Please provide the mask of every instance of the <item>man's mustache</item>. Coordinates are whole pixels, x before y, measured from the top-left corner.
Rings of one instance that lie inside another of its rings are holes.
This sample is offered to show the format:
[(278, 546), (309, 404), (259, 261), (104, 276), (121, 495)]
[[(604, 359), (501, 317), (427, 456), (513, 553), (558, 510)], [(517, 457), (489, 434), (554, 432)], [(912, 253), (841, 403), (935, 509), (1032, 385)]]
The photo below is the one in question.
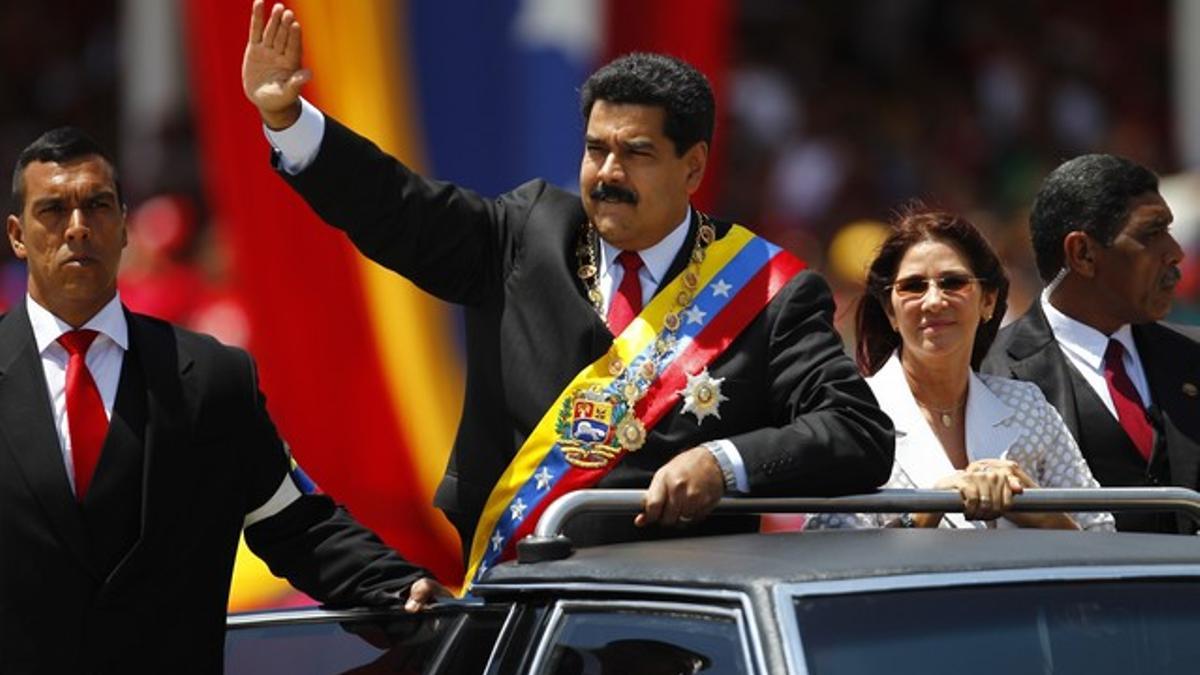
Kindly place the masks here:
[(637, 202), (637, 195), (632, 191), (624, 188), (603, 183), (599, 183), (589, 194), (590, 198), (596, 201), (611, 201), (627, 203), (635, 206)]

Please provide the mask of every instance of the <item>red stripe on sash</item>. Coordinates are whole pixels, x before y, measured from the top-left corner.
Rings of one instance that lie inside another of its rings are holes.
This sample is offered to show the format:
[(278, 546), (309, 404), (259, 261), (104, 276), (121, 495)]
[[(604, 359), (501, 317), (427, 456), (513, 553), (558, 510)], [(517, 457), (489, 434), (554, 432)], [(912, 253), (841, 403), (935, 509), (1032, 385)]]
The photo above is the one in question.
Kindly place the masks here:
[[(663, 416), (680, 402), (677, 392), (685, 387), (687, 374), (697, 372), (722, 353), (754, 318), (792, 278), (806, 267), (805, 263), (789, 253), (781, 250), (749, 280), (726, 307), (692, 340), (687, 349), (658, 377), (635, 407), (635, 413), (649, 432)], [(529, 510), (505, 547), (501, 559), (511, 559), (515, 554), (515, 543), (530, 534), (546, 508), (558, 497), (575, 490), (592, 487), (620, 463), (616, 461), (601, 469), (575, 469), (564, 474), (537, 505)], [(754, 302), (755, 297), (767, 297), (767, 302)]]

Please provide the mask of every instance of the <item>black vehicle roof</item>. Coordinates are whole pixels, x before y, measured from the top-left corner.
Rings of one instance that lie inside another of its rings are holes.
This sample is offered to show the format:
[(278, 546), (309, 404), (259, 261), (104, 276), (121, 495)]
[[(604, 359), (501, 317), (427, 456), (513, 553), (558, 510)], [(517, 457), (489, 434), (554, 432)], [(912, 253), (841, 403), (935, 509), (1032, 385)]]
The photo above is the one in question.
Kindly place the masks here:
[(744, 588), (760, 588), (766, 585), (912, 574), (1057, 567), (1099, 566), (1200, 565), (1200, 539), (1191, 536), (1124, 533), (1094, 533), (1033, 530), (917, 530), (887, 529), (873, 530), (734, 535), (608, 545), (577, 550), (567, 559), (529, 564), (507, 563), (490, 570), (477, 589), (485, 594), (488, 586), (517, 586), (590, 582), (617, 584)]

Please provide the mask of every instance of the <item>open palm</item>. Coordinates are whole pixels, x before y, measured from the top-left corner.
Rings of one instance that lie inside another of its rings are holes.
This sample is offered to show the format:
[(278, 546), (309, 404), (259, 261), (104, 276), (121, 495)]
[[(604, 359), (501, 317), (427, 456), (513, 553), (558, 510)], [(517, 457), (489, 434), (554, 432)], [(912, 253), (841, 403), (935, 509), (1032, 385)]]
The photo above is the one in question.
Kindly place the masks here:
[(263, 10), (264, 0), (255, 0), (252, 9), (249, 34), (242, 65), (243, 88), (247, 97), (258, 109), (268, 123), (283, 116), (292, 117), (288, 112), (297, 109), (301, 87), (311, 76), (309, 71), (301, 68), (301, 35), (300, 26), (291, 10), (285, 10), (281, 4), (275, 4), (264, 23)]

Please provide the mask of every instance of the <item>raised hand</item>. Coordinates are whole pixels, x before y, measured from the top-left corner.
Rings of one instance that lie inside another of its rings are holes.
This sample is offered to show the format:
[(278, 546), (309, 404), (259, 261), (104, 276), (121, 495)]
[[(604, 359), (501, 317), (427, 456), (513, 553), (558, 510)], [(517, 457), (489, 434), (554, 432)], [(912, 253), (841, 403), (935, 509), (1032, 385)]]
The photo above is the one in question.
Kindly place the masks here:
[(272, 129), (283, 129), (294, 123), (300, 114), (300, 89), (311, 77), (311, 71), (301, 68), (301, 28), (292, 11), (277, 2), (264, 22), (263, 16), (264, 0), (255, 0), (252, 6), (249, 34), (242, 65), (243, 90), (247, 97), (258, 109), (265, 124)]

